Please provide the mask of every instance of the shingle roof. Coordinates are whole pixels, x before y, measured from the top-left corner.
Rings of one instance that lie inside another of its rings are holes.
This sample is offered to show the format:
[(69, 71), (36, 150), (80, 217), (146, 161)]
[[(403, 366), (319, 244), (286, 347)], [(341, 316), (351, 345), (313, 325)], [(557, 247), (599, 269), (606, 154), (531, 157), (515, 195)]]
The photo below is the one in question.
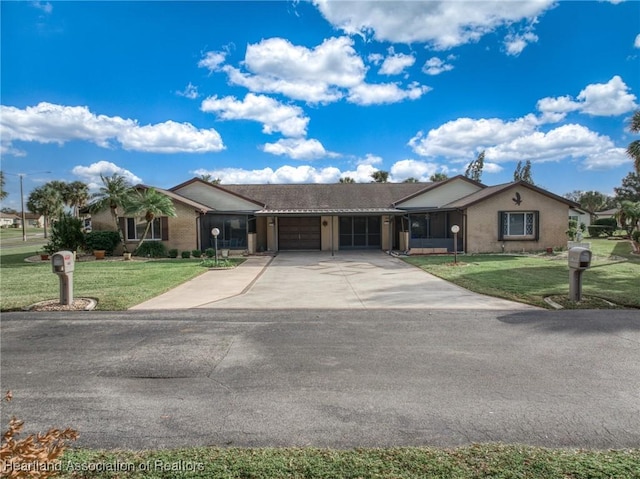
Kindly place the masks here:
[(390, 210), (394, 202), (400, 199), (413, 194), (427, 187), (430, 183), (357, 183), (349, 184), (338, 183), (334, 184), (304, 184), (220, 185), (220, 188), (265, 204), (264, 210), (321, 210), (332, 211), (346, 209), (358, 210), (365, 209), (377, 209)]
[(564, 198), (525, 182), (519, 181), (488, 187), (483, 189), (443, 206), (443, 208), (465, 208), (511, 188), (517, 186), (524, 187), (538, 192), (544, 195), (567, 204), (570, 206), (579, 206), (578, 204), (566, 198)]

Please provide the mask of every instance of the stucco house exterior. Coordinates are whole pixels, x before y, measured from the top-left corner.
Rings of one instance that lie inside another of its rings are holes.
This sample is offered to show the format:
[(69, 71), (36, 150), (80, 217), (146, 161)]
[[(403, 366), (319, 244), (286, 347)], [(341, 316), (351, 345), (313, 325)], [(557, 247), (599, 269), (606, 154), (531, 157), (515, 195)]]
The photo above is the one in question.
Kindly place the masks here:
[[(332, 251), (355, 249), (370, 249), (407, 251), (413, 254), (445, 253), (454, 251), (453, 225), (459, 225), (457, 251), (470, 253), (539, 251), (548, 248), (566, 248), (569, 209), (579, 207), (576, 203), (535, 186), (522, 182), (515, 182), (494, 186), (486, 186), (461, 175), (444, 181), (429, 183), (401, 183), (216, 185), (195, 178), (167, 190), (155, 189), (171, 198), (176, 209), (177, 217), (155, 219), (149, 240), (165, 242), (166, 247), (182, 250), (205, 249), (213, 246), (211, 229), (219, 228), (218, 247), (233, 251), (254, 253), (263, 251), (302, 250)], [(121, 218), (121, 225), (128, 242), (136, 243), (142, 220), (134, 218)], [(93, 230), (115, 228), (109, 212), (105, 211), (92, 215)]]

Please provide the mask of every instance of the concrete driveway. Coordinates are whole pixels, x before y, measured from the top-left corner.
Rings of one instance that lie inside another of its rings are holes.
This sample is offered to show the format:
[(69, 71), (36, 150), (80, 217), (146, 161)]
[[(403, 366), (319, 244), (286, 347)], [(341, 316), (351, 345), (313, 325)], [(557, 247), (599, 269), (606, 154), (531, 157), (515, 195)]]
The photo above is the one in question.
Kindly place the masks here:
[[(202, 308), (248, 309), (440, 309), (513, 310), (532, 309), (531, 306), (474, 293), (431, 275), (397, 258), (378, 251), (358, 251), (354, 252), (337, 252), (334, 256), (326, 252), (282, 252), (265, 268), (255, 282), (241, 294), (225, 299), (216, 300), (196, 306)], [(224, 276), (218, 276), (219, 282), (225, 282)]]

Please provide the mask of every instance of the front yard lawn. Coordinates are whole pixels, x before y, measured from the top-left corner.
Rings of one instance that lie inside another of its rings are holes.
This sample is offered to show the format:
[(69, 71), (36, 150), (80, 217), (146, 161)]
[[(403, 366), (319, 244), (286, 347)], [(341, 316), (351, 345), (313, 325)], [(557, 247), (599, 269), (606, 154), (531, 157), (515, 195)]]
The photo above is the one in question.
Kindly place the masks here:
[[(558, 295), (568, 296), (569, 286), (569, 273), (566, 251), (562, 254), (546, 255), (514, 255), (506, 254), (458, 255), (458, 266), (453, 266), (453, 256), (416, 256), (404, 258), (406, 262), (413, 264), (430, 273), (475, 292), (544, 307), (549, 307), (542, 299), (547, 296)], [(631, 254), (631, 244), (627, 241), (596, 239), (589, 239), (594, 255), (591, 268), (583, 273), (583, 295), (602, 298), (622, 306), (640, 308), (640, 258)]]
[[(145, 261), (99, 261), (77, 262), (74, 274), (74, 296), (98, 299), (97, 310), (125, 310), (134, 305), (158, 295), (208, 270), (199, 265), (200, 259), (169, 259)], [(23, 259), (34, 254), (34, 249), (26, 247), (17, 249), (3, 249), (0, 258), (0, 311), (18, 310), (34, 303), (59, 297), (59, 284), (57, 276), (52, 274), (50, 262), (29, 264)]]
[[(476, 444), (457, 448), (392, 448), (341, 450), (307, 448), (257, 449), (219, 448), (199, 448), (145, 452), (73, 450), (66, 451), (61, 461), (63, 478), (190, 478), (194, 479), (239, 478), (267, 479), (278, 478), (377, 478), (412, 479), (437, 478), (458, 479), (493, 478), (550, 479), (555, 478), (592, 479), (618, 478), (640, 479), (640, 450), (599, 451), (551, 449), (528, 446), (492, 444)], [(120, 465), (120, 471), (112, 472), (107, 468)], [(83, 473), (81, 468), (90, 469), (93, 465), (93, 471)]]

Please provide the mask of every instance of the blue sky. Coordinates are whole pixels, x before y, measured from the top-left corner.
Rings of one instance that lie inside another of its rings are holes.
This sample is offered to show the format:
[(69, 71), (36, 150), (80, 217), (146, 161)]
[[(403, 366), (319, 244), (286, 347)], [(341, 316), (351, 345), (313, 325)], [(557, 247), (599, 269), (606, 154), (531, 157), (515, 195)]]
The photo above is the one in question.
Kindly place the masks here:
[(626, 127), (640, 100), (640, 2), (474, 1), (338, 2), (324, 1), (233, 2), (1, 2), (1, 152), (9, 196), (3, 204), (19, 209), (19, 173), (25, 173), (25, 192), (48, 180), (85, 181), (95, 188), (101, 174), (121, 173), (132, 181), (168, 188), (201, 174), (210, 174), (226, 183), (269, 183), (336, 182), (345, 175), (366, 183), (376, 169), (389, 171), (393, 182), (412, 177), (427, 181), (433, 173), (461, 174), (482, 149), (487, 153), (482, 181), (490, 185), (511, 181), (518, 160), (532, 160), (533, 181), (557, 194), (594, 189), (609, 194), (633, 168), (624, 150), (634, 137)]

